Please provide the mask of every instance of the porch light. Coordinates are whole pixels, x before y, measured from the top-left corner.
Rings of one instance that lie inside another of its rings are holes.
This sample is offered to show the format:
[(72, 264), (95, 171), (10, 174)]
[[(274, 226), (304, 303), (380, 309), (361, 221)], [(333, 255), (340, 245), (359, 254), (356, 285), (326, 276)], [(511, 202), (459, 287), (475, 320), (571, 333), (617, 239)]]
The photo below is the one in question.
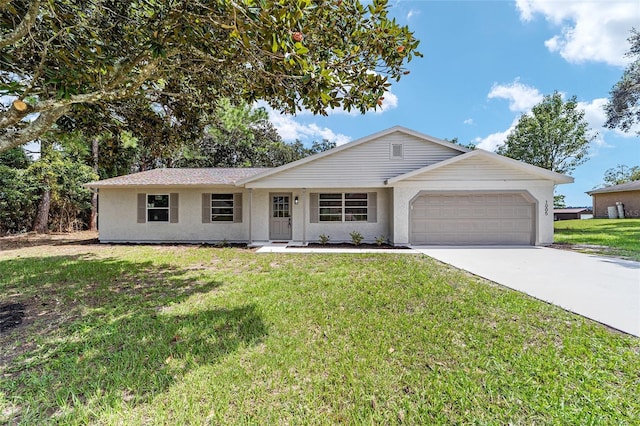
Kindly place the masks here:
[(297, 205), (298, 205), (299, 201), (299, 197), (297, 196), (295, 196), (294, 199), (294, 204)]

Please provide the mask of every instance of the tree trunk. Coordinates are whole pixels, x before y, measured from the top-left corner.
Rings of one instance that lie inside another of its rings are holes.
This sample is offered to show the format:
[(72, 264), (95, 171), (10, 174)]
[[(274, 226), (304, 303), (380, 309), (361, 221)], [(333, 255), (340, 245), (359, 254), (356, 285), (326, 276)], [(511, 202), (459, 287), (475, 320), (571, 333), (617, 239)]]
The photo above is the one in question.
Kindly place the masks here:
[(40, 233), (48, 233), (49, 215), (51, 200), (51, 187), (48, 174), (49, 166), (48, 162), (50, 158), (53, 147), (51, 142), (46, 139), (40, 139), (40, 157), (39, 162), (43, 162), (45, 166), (44, 168), (43, 181), (42, 197), (39, 203), (36, 217), (33, 224), (33, 232)]
[(42, 198), (39, 204), (38, 211), (33, 227), (33, 231), (37, 233), (48, 233), (48, 228), (49, 214), (51, 199), (51, 192), (48, 187), (44, 190)]
[[(91, 208), (91, 212), (89, 226), (89, 230), (93, 231), (97, 231), (97, 219), (98, 195), (97, 191), (92, 193)], [(97, 137), (92, 138), (92, 146), (93, 168), (94, 172), (98, 175), (98, 164), (99, 146), (99, 142)]]

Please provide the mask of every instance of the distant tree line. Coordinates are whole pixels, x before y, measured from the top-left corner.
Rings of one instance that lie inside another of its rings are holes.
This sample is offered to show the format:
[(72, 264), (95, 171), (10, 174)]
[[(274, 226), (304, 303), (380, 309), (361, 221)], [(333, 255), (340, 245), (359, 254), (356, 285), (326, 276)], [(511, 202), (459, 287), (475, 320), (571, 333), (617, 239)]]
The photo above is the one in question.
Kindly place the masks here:
[(245, 104), (235, 105), (223, 98), (211, 115), (196, 117), (185, 115), (177, 118), (174, 110), (153, 105), (143, 108), (130, 105), (122, 106), (120, 113), (107, 115), (88, 108), (83, 123), (67, 123), (68, 129), (59, 124), (39, 139), (40, 149), (35, 160), (21, 146), (0, 153), (0, 235), (33, 231), (42, 233), (51, 231), (64, 232), (95, 228), (97, 197), (82, 185), (88, 182), (161, 167), (276, 167), (334, 147), (336, 143), (325, 140), (306, 147), (301, 141), (285, 143), (270, 122), (266, 110)]

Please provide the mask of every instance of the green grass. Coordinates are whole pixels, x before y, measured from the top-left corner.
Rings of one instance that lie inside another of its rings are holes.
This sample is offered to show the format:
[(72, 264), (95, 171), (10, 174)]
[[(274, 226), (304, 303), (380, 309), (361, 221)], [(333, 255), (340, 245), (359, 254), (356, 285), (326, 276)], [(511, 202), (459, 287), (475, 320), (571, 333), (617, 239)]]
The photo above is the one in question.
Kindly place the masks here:
[(600, 246), (586, 249), (590, 251), (640, 261), (640, 219), (590, 219), (588, 220), (576, 220), (556, 221), (554, 239), (556, 243), (580, 245)]
[(27, 304), (29, 316), (21, 327), (0, 336), (0, 424), (313, 424), (634, 424), (640, 416), (640, 339), (618, 333), (591, 321), (453, 269), (422, 256), (390, 254), (362, 255), (258, 255), (248, 250), (176, 247), (90, 246), (79, 250), (60, 247), (51, 256), (30, 248), (0, 253), (0, 299)]

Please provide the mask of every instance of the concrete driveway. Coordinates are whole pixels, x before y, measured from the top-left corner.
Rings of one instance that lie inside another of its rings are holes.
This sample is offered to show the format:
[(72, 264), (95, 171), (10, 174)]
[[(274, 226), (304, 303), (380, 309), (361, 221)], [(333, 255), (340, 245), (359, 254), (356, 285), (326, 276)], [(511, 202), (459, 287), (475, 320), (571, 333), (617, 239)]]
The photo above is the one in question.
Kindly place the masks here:
[(431, 257), (513, 289), (517, 290), (627, 333), (640, 337), (640, 262), (626, 261), (612, 258), (590, 255), (570, 251), (541, 247), (497, 247), (493, 246), (465, 247), (414, 246), (413, 248)]

